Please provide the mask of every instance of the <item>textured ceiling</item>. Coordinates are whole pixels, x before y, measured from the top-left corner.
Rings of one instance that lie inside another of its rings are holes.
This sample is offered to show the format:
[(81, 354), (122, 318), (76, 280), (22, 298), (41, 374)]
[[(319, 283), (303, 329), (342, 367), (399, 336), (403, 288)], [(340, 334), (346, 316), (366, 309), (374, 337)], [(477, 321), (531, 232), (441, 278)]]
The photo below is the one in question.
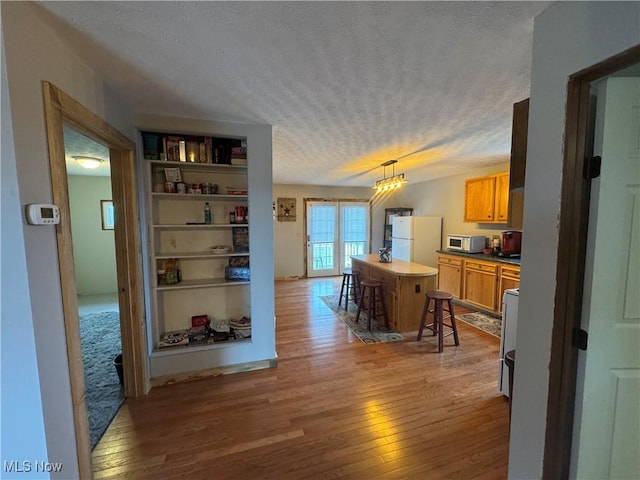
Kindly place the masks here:
[(383, 175), (382, 162), (397, 158), (396, 173), (405, 172), (410, 182), (422, 181), (504, 161), (509, 157), (512, 104), (529, 96), (529, 85), (533, 20), (550, 2), (108, 2), (42, 2), (40, 11), (89, 65), (102, 75), (108, 85), (125, 98), (135, 113), (142, 112), (239, 122), (261, 123), (273, 125), (274, 183), (368, 186)]

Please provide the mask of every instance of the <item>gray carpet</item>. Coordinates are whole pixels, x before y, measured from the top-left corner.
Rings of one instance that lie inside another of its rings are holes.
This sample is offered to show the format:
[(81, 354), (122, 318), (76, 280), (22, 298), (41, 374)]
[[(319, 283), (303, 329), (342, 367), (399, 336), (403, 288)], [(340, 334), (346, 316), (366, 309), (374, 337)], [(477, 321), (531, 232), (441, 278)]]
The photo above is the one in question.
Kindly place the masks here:
[(104, 312), (81, 315), (80, 320), (81, 342), (82, 348), (91, 445), (93, 449), (108, 427), (124, 400), (124, 396), (113, 361), (116, 356), (121, 353), (120, 326), (118, 312)]

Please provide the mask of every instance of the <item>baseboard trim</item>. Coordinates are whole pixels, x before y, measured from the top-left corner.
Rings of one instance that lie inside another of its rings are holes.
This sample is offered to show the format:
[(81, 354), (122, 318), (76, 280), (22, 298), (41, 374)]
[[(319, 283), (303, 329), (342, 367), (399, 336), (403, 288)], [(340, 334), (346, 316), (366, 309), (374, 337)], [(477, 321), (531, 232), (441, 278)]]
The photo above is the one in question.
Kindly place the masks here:
[(154, 388), (183, 382), (196, 380), (211, 377), (250, 371), (277, 367), (278, 360), (276, 358), (265, 360), (214, 368), (195, 372), (190, 372), (174, 375), (168, 375), (151, 379), (151, 387)]

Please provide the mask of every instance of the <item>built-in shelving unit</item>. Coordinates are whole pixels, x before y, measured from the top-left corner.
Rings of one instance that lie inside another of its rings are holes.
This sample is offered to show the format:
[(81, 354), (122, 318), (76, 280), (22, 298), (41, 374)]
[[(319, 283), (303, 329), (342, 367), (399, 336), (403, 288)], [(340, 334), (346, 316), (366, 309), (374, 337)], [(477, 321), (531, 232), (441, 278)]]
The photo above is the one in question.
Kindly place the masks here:
[[(256, 236), (253, 223), (269, 229), (260, 233), (272, 239), (269, 203), (271, 192), (270, 166), (266, 176), (262, 165), (255, 168), (258, 178), (252, 176), (253, 145), (256, 149), (257, 162), (267, 157), (270, 165), (270, 136), (256, 139), (253, 133), (270, 127), (246, 127), (246, 135), (242, 135), (243, 126), (175, 119), (175, 128), (168, 128), (164, 116), (140, 130), (140, 166), (144, 207), (142, 213), (145, 229), (148, 310), (147, 314), (150, 369), (152, 379), (172, 375), (241, 366), (246, 369), (270, 367), (275, 358), (275, 342), (273, 308), (273, 267), (261, 260), (266, 250), (272, 253), (272, 240), (257, 242), (260, 255), (254, 267), (253, 240)], [(207, 335), (185, 340), (181, 334), (191, 329), (193, 317), (205, 317), (211, 321), (211, 326), (250, 320), (250, 330), (230, 329), (228, 337), (213, 334), (213, 329), (207, 330)], [(262, 289), (266, 297), (253, 286), (254, 274), (258, 279), (268, 277), (270, 283)], [(230, 164), (232, 151), (243, 148), (245, 158), (237, 164)], [(169, 144), (184, 139), (187, 148), (174, 149)], [(253, 185), (258, 188), (255, 211), (252, 196)], [(261, 141), (269, 150), (266, 154), (257, 150)], [(170, 151), (172, 157), (183, 155), (178, 161), (167, 161)], [(210, 215), (205, 216), (205, 203), (209, 203)], [(221, 132), (207, 127), (222, 125)], [(199, 127), (192, 131), (185, 123)]]

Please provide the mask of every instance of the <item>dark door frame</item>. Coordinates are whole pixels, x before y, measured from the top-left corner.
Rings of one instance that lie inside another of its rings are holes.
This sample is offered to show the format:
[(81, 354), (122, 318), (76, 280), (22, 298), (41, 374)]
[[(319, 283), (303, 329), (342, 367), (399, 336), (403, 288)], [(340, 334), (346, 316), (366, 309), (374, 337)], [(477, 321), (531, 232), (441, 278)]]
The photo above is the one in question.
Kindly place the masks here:
[(582, 299), (585, 265), (591, 179), (588, 178), (585, 160), (588, 130), (589, 96), (590, 83), (640, 62), (640, 44), (569, 77), (567, 98), (563, 174), (560, 217), (554, 317), (551, 351), (543, 471), (543, 478), (568, 478), (570, 469), (578, 358), (578, 350), (573, 341), (574, 332), (580, 328), (582, 309)]

